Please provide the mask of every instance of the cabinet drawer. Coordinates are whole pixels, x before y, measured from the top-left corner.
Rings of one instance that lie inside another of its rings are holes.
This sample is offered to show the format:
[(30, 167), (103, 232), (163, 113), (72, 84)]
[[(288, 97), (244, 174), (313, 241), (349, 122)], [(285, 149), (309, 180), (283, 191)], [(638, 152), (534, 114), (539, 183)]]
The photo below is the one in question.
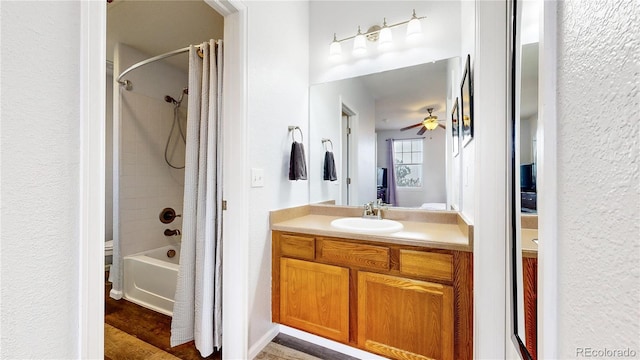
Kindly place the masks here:
[(280, 251), (282, 256), (288, 256), (297, 258), (313, 260), (315, 253), (315, 239), (312, 237), (308, 237), (288, 235), (281, 235), (280, 242)]
[(389, 250), (387, 247), (345, 242), (322, 239), (318, 239), (318, 260), (350, 266), (382, 270), (389, 270)]
[(399, 254), (400, 266), (400, 273), (409, 275), (413, 275), (448, 281), (453, 281), (453, 256), (448, 254), (408, 250), (401, 249)]

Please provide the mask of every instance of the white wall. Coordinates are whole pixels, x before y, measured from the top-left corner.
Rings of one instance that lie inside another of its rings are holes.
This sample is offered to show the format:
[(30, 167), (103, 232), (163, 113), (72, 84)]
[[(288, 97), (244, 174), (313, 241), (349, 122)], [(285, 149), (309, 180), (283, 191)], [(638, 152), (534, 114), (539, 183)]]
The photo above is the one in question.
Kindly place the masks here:
[(536, 143), (537, 139), (537, 122), (538, 118), (537, 113), (527, 118), (522, 118), (520, 121), (520, 164), (529, 164), (534, 162), (535, 157), (534, 153), (535, 153), (534, 147)]
[(445, 162), (446, 140), (447, 132), (441, 128), (431, 131), (426, 131), (423, 135), (419, 136), (412, 132), (408, 133), (397, 130), (389, 131), (377, 131), (377, 166), (389, 168), (387, 157), (387, 143), (386, 139), (409, 139), (423, 137), (423, 187), (415, 189), (401, 188), (397, 188), (397, 197), (398, 201), (397, 206), (406, 207), (418, 207), (425, 203), (446, 203), (446, 189)]
[[(80, 238), (80, 139), (80, 70), (80, 2), (3, 2), (0, 9), (1, 22), (1, 119), (1, 199), (2, 233), (0, 269), (2, 290), (0, 296), (0, 322), (3, 326), (0, 341), (0, 359), (70, 359), (79, 357), (80, 315), (79, 252)], [(101, 238), (88, 240), (105, 241)]]
[(107, 66), (106, 87), (105, 122), (105, 130), (106, 134), (105, 141), (105, 241), (112, 240), (113, 238), (113, 152), (113, 69), (108, 67)]
[[(474, 222), (475, 184), (475, 178), (477, 161), (475, 151), (475, 141), (471, 140), (468, 144), (464, 145), (461, 141), (460, 152), (460, 168), (454, 167), (454, 178), (460, 179), (462, 191), (460, 211), (466, 216), (469, 221)], [(461, 59), (457, 93), (459, 98), (461, 96), (460, 85), (464, 71), (467, 54), (471, 55), (471, 84), (473, 85), (476, 80), (474, 74), (474, 64), (476, 57), (476, 3), (472, 1), (462, 1), (460, 11), (461, 30), (460, 53)], [(474, 111), (478, 105), (474, 103)], [(477, 121), (475, 125), (480, 126)], [(456, 169), (460, 173), (455, 173)]]
[[(163, 233), (165, 229), (181, 229), (182, 217), (177, 218), (172, 224), (164, 224), (159, 221), (159, 214), (164, 207), (174, 208), (178, 214), (182, 214), (184, 182), (184, 170), (170, 168), (166, 163), (164, 157), (165, 146), (174, 120), (173, 105), (164, 101), (164, 96), (169, 95), (178, 99), (183, 88), (187, 87), (188, 77), (186, 72), (160, 61), (149, 64), (126, 75), (124, 79), (132, 81), (134, 88), (130, 91), (122, 90), (120, 97), (121, 110), (116, 125), (119, 129), (119, 156), (116, 163), (119, 168), (119, 229), (120, 253), (122, 257), (141, 251), (177, 243), (180, 237), (166, 237)], [(124, 44), (116, 44), (115, 61), (120, 71), (139, 61), (152, 57)], [(169, 158), (174, 166), (183, 166), (185, 148), (177, 128), (175, 127), (169, 147)], [(181, 127), (186, 131), (186, 119), (187, 99), (180, 106)]]
[[(308, 156), (308, 107), (309, 85), (308, 16), (309, 6), (307, 2), (275, 1), (247, 1), (249, 19), (248, 40), (249, 44), (248, 65), (248, 87), (249, 167), (264, 169), (264, 187), (248, 189), (251, 207), (249, 211), (250, 220), (249, 243), (249, 348), (254, 349), (265, 335), (277, 328), (271, 321), (271, 248), (268, 211), (305, 204), (309, 201), (309, 181), (288, 181), (288, 171), (291, 142), (288, 126), (300, 126), (305, 136), (304, 146)], [(229, 235), (226, 241), (233, 241), (233, 236)]]
[(639, 177), (640, 99), (638, 83), (639, 23), (637, 2), (576, 2), (558, 2), (558, 77), (557, 81), (558, 107), (557, 113), (558, 131), (557, 179), (558, 183), (558, 238), (547, 241), (557, 241), (558, 277), (558, 358), (577, 357), (576, 348), (613, 349), (634, 349), (637, 357), (640, 352), (640, 274), (639, 266), (640, 242), (640, 181)]
[[(341, 126), (342, 104), (357, 114), (350, 118), (352, 131), (350, 148), (352, 153), (350, 165), (350, 176), (352, 180), (350, 199), (350, 205), (360, 205), (376, 198), (375, 129), (375, 101), (360, 81), (356, 79), (347, 79), (339, 81), (313, 85), (311, 89), (311, 106), (309, 118), (310, 182), (310, 203), (331, 200), (336, 200), (338, 204), (347, 204), (346, 200), (341, 193), (340, 189), (344, 187), (343, 160), (346, 150), (346, 143), (342, 143), (343, 133)], [(331, 139), (334, 146), (334, 153), (338, 178), (335, 182), (324, 181), (322, 172), (325, 151), (321, 139)]]
[[(461, 58), (453, 58), (448, 61), (447, 68), (447, 79), (448, 89), (447, 104), (448, 111), (446, 121), (447, 126), (446, 135), (450, 140), (447, 141), (446, 154), (446, 173), (447, 209), (453, 208), (457, 210), (461, 208), (461, 198), (462, 194), (461, 181), (461, 146), (460, 137), (456, 138), (458, 149), (458, 153), (454, 156), (453, 151), (452, 122), (452, 111), (454, 107), (456, 99), (458, 99), (457, 110), (458, 108), (458, 118), (460, 118), (460, 99)], [(458, 126), (458, 131), (460, 135), (460, 129)]]

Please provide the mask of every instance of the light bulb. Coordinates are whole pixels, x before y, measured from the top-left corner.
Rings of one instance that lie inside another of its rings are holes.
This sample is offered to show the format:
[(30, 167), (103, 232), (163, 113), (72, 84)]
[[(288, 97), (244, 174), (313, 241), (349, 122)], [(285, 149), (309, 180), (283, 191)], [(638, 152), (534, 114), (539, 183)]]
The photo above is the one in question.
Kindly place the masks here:
[(383, 22), (383, 26), (379, 33), (379, 49), (383, 51), (385, 51), (389, 49), (393, 46), (392, 39), (391, 29), (387, 26), (386, 21), (386, 17)]
[(365, 36), (361, 33), (360, 27), (358, 27), (358, 33), (354, 39), (354, 45), (353, 50), (352, 52), (354, 56), (360, 56), (364, 55), (367, 51), (366, 44), (366, 40)]
[(428, 130), (433, 130), (437, 128), (438, 127), (438, 123), (436, 119), (430, 118), (425, 118), (424, 122), (423, 120), (423, 124), (427, 129)]
[(422, 36), (422, 31), (420, 21), (417, 17), (414, 9), (412, 17), (407, 26), (406, 40), (410, 43), (414, 43), (418, 41)]
[(332, 61), (338, 61), (342, 58), (341, 43), (337, 41), (336, 34), (334, 34), (334, 39), (330, 46), (329, 53), (329, 59)]

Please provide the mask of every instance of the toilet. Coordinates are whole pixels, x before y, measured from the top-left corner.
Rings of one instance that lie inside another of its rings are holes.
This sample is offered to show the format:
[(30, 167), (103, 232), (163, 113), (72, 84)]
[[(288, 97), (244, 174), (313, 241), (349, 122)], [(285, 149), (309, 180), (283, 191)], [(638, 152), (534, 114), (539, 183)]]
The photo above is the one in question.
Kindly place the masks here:
[(106, 270), (109, 270), (111, 265), (113, 262), (113, 240), (107, 240), (109, 241), (105, 241), (105, 262)]
[(113, 282), (113, 275), (111, 271), (111, 267), (113, 263), (113, 240), (107, 240), (109, 241), (105, 241), (105, 271), (109, 273), (107, 281), (112, 282)]

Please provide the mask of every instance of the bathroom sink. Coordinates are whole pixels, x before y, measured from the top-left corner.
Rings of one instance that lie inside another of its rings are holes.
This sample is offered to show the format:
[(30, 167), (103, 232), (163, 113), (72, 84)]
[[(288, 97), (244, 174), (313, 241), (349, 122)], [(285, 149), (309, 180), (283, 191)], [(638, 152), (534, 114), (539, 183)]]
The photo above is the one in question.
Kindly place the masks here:
[(358, 232), (377, 233), (391, 233), (403, 230), (403, 225), (399, 222), (393, 220), (383, 219), (375, 219), (356, 217), (347, 217), (334, 220), (331, 222), (331, 226), (338, 229)]

